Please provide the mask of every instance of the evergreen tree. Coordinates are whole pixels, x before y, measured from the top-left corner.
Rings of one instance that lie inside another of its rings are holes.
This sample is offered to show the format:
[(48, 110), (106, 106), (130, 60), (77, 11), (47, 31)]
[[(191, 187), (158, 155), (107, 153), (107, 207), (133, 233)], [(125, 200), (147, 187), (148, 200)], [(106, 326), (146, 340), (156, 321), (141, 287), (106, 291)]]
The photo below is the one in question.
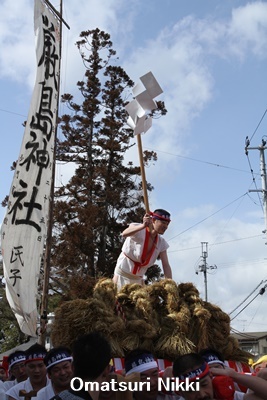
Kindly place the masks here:
[[(104, 275), (111, 278), (122, 243), (121, 232), (129, 222), (141, 220), (144, 213), (139, 166), (134, 166), (132, 162), (126, 164), (125, 155), (131, 146), (132, 131), (126, 125), (128, 116), (125, 110), (128, 95), (133, 83), (124, 70), (117, 63), (109, 34), (97, 29), (80, 33), (81, 40), (76, 43), (86, 68), (84, 80), (77, 83), (81, 98), (80, 105), (71, 94), (64, 94), (61, 99), (71, 111), (60, 118), (60, 125), (64, 139), (57, 142), (57, 161), (73, 164), (75, 168), (73, 175), (68, 182), (57, 190), (55, 194), (53, 244), (51, 257), (55, 279), (61, 279), (65, 285), (70, 275), (89, 276), (95, 278)], [(144, 152), (144, 161), (156, 160), (155, 152)], [(163, 102), (158, 102), (158, 114), (166, 114)], [(147, 184), (148, 191), (153, 189), (151, 185)]]
[(25, 342), (28, 340), (27, 336), (23, 333), (21, 331), (15, 316), (9, 305), (9, 304), (6, 298), (4, 278), (3, 275), (3, 262), (1, 256), (0, 263), (0, 353), (4, 352), (17, 345)]

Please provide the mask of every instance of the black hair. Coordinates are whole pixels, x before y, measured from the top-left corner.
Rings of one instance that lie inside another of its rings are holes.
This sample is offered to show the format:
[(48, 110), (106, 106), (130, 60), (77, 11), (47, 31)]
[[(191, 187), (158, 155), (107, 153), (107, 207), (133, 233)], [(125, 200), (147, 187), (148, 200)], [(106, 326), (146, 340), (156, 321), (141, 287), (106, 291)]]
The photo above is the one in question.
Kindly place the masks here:
[(111, 357), (111, 347), (107, 339), (98, 332), (91, 332), (91, 333), (81, 336), (73, 343), (72, 350), (73, 358), (74, 376), (83, 379), (95, 380), (104, 370), (108, 365), (110, 361)]
[(212, 348), (206, 348), (199, 351), (199, 353), (205, 360), (208, 355), (213, 355), (217, 356), (218, 359), (223, 362), (225, 361), (223, 355), (219, 351)]
[(25, 357), (25, 352), (21, 350), (17, 350), (9, 354), (8, 358), (7, 362), (8, 360), (8, 364), (11, 364), (9, 363), (13, 360), (14, 356), (22, 356), (24, 355)]
[(138, 357), (143, 355), (145, 354), (149, 355), (153, 357), (153, 356), (150, 351), (146, 349), (137, 348), (133, 350), (132, 350), (127, 353), (126, 354), (124, 359), (125, 371), (127, 372), (131, 369), (130, 366)]
[(43, 346), (37, 343), (34, 344), (28, 348), (25, 352), (26, 357), (32, 354), (42, 353), (46, 354), (47, 352), (46, 348)]
[(153, 212), (157, 214), (158, 213), (160, 215), (164, 215), (170, 217), (170, 213), (167, 211), (163, 209), (157, 209)]
[(182, 355), (176, 359), (175, 360), (173, 364), (173, 375), (174, 377), (178, 377), (183, 374), (190, 371), (202, 366), (205, 361), (203, 357), (200, 354), (196, 353), (187, 353), (189, 354)]
[[(71, 355), (71, 350), (67, 347), (63, 346), (59, 346), (51, 349), (49, 351), (46, 355), (44, 359), (44, 362), (46, 366), (51, 358), (52, 357), (57, 355), (59, 351), (69, 354), (70, 357)], [(50, 370), (52, 368), (51, 366)], [(64, 361), (63, 359), (62, 361)]]
[(125, 361), (130, 361), (134, 358), (138, 357), (140, 355), (147, 354), (151, 354), (151, 351), (150, 351), (146, 349), (137, 348), (133, 350), (132, 350), (125, 354)]

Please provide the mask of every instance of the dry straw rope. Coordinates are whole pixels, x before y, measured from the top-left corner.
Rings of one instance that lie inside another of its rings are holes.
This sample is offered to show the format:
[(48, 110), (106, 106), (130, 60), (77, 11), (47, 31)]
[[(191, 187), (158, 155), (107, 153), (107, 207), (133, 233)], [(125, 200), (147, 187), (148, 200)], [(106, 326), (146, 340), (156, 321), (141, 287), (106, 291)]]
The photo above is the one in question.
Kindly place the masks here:
[(116, 286), (111, 279), (102, 278), (97, 282), (89, 299), (77, 299), (63, 303), (55, 312), (55, 319), (52, 327), (51, 338), (54, 346), (62, 345), (71, 346), (73, 342), (79, 335), (98, 330), (111, 342), (113, 357), (123, 357), (125, 353), (136, 348), (142, 348), (152, 351), (155, 357), (173, 360), (179, 355), (209, 347), (215, 348), (222, 353), (225, 358), (237, 361), (247, 361), (249, 357), (248, 353), (243, 352), (238, 346), (238, 342), (230, 334), (230, 317), (216, 305), (203, 301), (200, 297), (197, 289), (191, 282), (176, 284), (173, 280), (165, 279), (147, 286), (136, 284), (125, 285), (118, 293)]

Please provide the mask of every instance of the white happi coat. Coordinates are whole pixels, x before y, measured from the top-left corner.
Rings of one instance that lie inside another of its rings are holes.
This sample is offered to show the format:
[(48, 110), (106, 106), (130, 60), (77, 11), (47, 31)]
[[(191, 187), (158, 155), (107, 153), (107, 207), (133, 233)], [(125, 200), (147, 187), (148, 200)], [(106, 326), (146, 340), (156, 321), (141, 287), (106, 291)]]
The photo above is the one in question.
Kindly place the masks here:
[[(145, 259), (143, 254), (150, 234), (148, 228), (141, 230), (130, 236), (127, 236), (122, 247), (122, 251), (117, 261), (114, 274), (118, 276), (117, 285), (119, 289), (126, 284), (131, 283), (138, 283), (142, 284), (143, 275), (144, 275), (149, 267), (155, 264), (157, 258), (161, 252), (166, 251), (169, 246), (167, 242), (159, 235), (156, 236), (154, 246), (151, 251)], [(134, 226), (139, 224), (130, 224)]]
[(51, 380), (48, 385), (38, 391), (36, 398), (36, 400), (49, 400), (56, 395), (55, 394), (52, 384)]
[[(26, 379), (26, 380), (15, 385), (9, 389), (6, 393), (7, 396), (10, 396), (17, 400), (24, 400), (24, 396), (19, 396), (20, 389), (21, 390), (25, 390), (27, 393), (33, 390), (33, 388), (32, 386), (29, 378)], [(48, 385), (50, 381), (50, 380), (47, 376), (47, 381), (46, 385)]]

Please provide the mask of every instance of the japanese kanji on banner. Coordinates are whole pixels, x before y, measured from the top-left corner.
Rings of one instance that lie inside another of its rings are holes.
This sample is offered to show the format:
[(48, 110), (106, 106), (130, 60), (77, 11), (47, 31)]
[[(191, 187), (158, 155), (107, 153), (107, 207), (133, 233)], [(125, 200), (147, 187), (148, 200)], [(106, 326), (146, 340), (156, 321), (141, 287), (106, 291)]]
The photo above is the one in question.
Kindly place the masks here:
[(58, 98), (60, 57), (60, 27), (58, 21), (52, 12), (39, 0), (35, 0), (34, 13), (34, 28), (37, 39), (36, 44), (37, 70), (36, 79), (20, 152), (10, 191), (6, 215), (2, 224), (1, 233), (2, 252), (4, 267), (4, 274), (6, 286), (6, 296), (20, 326), (21, 331), (30, 336), (36, 337), (38, 312), (37, 307), (37, 298), (38, 282), (43, 255), (47, 232), (52, 180), (56, 123)]

